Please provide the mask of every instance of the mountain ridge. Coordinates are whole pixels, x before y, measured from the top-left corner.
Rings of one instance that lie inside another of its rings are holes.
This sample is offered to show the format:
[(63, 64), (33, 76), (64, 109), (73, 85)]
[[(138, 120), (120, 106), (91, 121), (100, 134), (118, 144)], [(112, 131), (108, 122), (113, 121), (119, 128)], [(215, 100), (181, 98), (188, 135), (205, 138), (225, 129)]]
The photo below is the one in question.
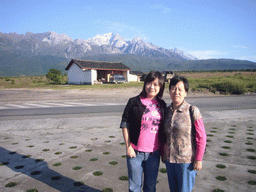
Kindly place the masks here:
[[(86, 40), (82, 39), (73, 39), (64, 33), (60, 34), (50, 31), (43, 33), (35, 33), (28, 32), (24, 35), (15, 33), (4, 34), (0, 32), (1, 43), (0, 44), (0, 49), (4, 47), (8, 47), (14, 50), (20, 50), (24, 53), (29, 54), (35, 56), (40, 53), (46, 56), (45, 48), (52, 49), (58, 47), (59, 51), (58, 54), (53, 52), (52, 55), (69, 58), (76, 58), (78, 59), (87, 55), (108, 54), (136, 54), (144, 56), (165, 57), (174, 59), (178, 61), (187, 60), (193, 60), (198, 59), (193, 56), (185, 53), (177, 48), (173, 49), (166, 49), (147, 42), (138, 37), (136, 37), (130, 41), (126, 41), (123, 37), (118, 34), (110, 33), (95, 36)], [(21, 44), (25, 45), (27, 46), (21, 46)]]
[(82, 39), (73, 39), (65, 34), (60, 34), (50, 31), (43, 33), (34, 33), (28, 32), (25, 34), (10, 33), (8, 34), (0, 32), (0, 76), (31, 76), (44, 75), (48, 72), (50, 68), (55, 68), (65, 73), (65, 68), (72, 59), (78, 59), (115, 62), (121, 62), (133, 70), (136, 71), (148, 72), (152, 70), (164, 71), (177, 70), (181, 71), (188, 70), (227, 70), (256, 69), (256, 63), (248, 61), (229, 59), (219, 59), (199, 60), (193, 56), (188, 54), (176, 48), (166, 49), (145, 41), (139, 37), (126, 41), (123, 37), (118, 34), (110, 33), (93, 37), (86, 40)]

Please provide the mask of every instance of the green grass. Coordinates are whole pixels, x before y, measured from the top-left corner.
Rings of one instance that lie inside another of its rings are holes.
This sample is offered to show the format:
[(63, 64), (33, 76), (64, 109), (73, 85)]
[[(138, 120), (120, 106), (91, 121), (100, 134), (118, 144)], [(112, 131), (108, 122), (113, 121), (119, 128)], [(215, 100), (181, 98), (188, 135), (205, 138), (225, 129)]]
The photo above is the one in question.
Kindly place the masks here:
[(248, 172), (252, 174), (256, 174), (256, 170), (248, 170)]
[(128, 176), (122, 176), (118, 178), (123, 181), (127, 181), (129, 179)]
[(44, 161), (44, 159), (36, 159), (35, 161), (36, 163)]
[(38, 192), (38, 190), (36, 189), (29, 189), (25, 192)]
[(46, 152), (50, 150), (51, 149), (43, 149), (42, 151)]
[(6, 183), (5, 187), (13, 187), (17, 185), (17, 183), (15, 182), (11, 182), (7, 184)]
[(27, 158), (30, 158), (32, 156), (30, 155), (25, 155), (21, 157), (25, 159)]
[(218, 92), (222, 94), (243, 94), (247, 92), (256, 92), (256, 77), (255, 73), (246, 73), (240, 72), (226, 73), (216, 72), (212, 74), (205, 72), (201, 74), (199, 72), (189, 76), (188, 77), (191, 89), (200, 91), (205, 89), (210, 91), (214, 93)]
[(13, 167), (16, 169), (21, 169), (25, 167), (22, 165), (17, 166)]
[(247, 156), (247, 158), (252, 160), (256, 160), (256, 156)]
[(161, 168), (159, 171), (162, 173), (167, 173), (167, 169), (165, 168)]
[(228, 146), (222, 146), (223, 149), (230, 149), (230, 147)]
[(53, 164), (53, 166), (61, 166), (63, 164), (61, 163), (57, 163)]
[(80, 166), (76, 166), (72, 168), (74, 169), (72, 170), (79, 170), (83, 168)]
[(104, 192), (113, 192), (113, 189), (111, 188), (105, 188), (101, 191)]
[(256, 180), (252, 180), (248, 181), (248, 184), (252, 185), (256, 185)]
[(79, 186), (83, 186), (85, 184), (81, 181), (77, 181), (73, 183), (73, 185), (78, 187)]
[(99, 171), (97, 171), (92, 174), (95, 176), (99, 176), (103, 175), (103, 172)]
[[(224, 94), (243, 94), (249, 92), (256, 92), (256, 72), (245, 72), (243, 71), (239, 72), (180, 72), (179, 74), (188, 78), (191, 90), (197, 92), (210, 92)], [(113, 89), (136, 87), (142, 87), (144, 82), (133, 82), (121, 84), (106, 84), (84, 85), (68, 85), (67, 83), (68, 79), (67, 75), (63, 75), (63, 84), (53, 84), (49, 82), (45, 76), (37, 76), (11, 77), (0, 77), (0, 88), (39, 88), (62, 89)], [(166, 90), (168, 90), (168, 85), (166, 82)]]
[(219, 164), (215, 166), (218, 168), (223, 169), (227, 168), (226, 167), (226, 166), (222, 164)]
[(225, 181), (226, 179), (226, 177), (224, 176), (217, 176), (216, 179), (220, 181)]
[(227, 153), (218, 153), (222, 156), (229, 156), (229, 154)]
[(226, 192), (224, 190), (218, 189), (214, 189), (213, 192)]
[(31, 175), (38, 175), (42, 173), (39, 171), (33, 171), (32, 170)]
[(8, 165), (10, 163), (8, 162), (2, 162), (1, 161), (0, 166)]
[(117, 165), (119, 163), (115, 161), (112, 161), (108, 163), (111, 165)]
[(61, 176), (53, 176), (52, 175), (51, 180), (56, 180), (54, 181), (59, 180), (61, 179)]

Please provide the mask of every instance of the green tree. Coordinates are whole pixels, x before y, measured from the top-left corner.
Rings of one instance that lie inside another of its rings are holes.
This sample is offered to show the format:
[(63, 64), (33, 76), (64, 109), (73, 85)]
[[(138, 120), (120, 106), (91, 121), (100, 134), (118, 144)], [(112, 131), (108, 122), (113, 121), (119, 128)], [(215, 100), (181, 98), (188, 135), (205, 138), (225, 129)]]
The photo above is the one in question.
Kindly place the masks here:
[(46, 75), (46, 77), (51, 83), (51, 81), (55, 84), (60, 84), (62, 83), (62, 79), (63, 79), (61, 75), (61, 70), (54, 69), (50, 69)]

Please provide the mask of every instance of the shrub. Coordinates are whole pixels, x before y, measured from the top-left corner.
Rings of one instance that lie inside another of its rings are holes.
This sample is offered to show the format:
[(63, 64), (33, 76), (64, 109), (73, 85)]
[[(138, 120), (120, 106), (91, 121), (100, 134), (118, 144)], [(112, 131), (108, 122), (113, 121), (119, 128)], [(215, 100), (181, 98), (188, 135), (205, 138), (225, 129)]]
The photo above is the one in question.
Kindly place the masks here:
[(246, 91), (244, 84), (239, 81), (231, 80), (228, 79), (227, 81), (219, 82), (212, 84), (212, 87), (216, 89), (216, 90), (220, 92), (230, 94), (228, 93), (233, 94), (244, 94)]
[(54, 69), (50, 69), (46, 75), (46, 78), (50, 81), (51, 81), (55, 84), (61, 84), (63, 79), (61, 76), (61, 70)]

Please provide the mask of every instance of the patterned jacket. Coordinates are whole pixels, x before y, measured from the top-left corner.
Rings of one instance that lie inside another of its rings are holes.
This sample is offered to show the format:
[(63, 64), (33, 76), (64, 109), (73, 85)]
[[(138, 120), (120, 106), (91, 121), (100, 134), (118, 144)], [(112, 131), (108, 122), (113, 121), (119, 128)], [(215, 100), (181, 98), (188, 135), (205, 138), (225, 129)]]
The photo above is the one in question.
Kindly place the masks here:
[[(184, 101), (178, 110), (173, 110), (171, 105), (166, 109), (165, 116), (164, 130), (166, 141), (164, 147), (163, 162), (167, 161), (171, 163), (191, 163), (195, 160), (196, 146), (196, 135), (195, 131), (192, 131), (191, 119), (189, 111), (190, 104)], [(193, 105), (192, 109), (194, 121), (195, 122), (202, 119), (199, 109)], [(205, 134), (204, 126), (202, 126), (204, 133)], [(206, 139), (206, 135), (201, 138)]]

